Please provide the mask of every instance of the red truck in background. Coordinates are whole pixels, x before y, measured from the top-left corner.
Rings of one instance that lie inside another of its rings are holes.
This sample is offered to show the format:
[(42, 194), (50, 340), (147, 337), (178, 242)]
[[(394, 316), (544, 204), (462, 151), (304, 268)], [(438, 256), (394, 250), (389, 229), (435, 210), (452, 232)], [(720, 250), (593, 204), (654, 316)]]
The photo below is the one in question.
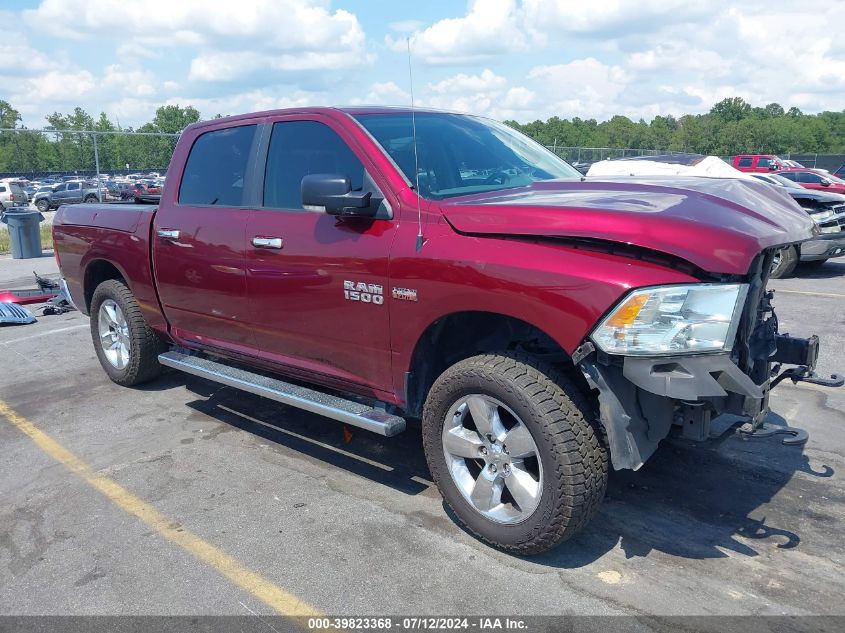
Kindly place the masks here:
[(774, 155), (760, 155), (753, 154), (749, 155), (738, 155), (733, 157), (732, 166), (739, 171), (756, 173), (764, 173), (772, 171), (781, 170), (789, 168), (787, 164), (778, 157)]
[[(132, 386), (155, 378), (165, 365), (389, 436), (404, 431), (407, 418), (421, 418), (424, 449), (433, 478), (455, 515), (480, 538), (506, 551), (530, 555), (553, 547), (586, 525), (604, 495), (609, 467), (638, 469), (673, 428), (688, 438), (707, 440), (712, 417), (735, 413), (757, 430), (768, 411), (768, 390), (784, 377), (831, 385), (842, 382), (814, 374), (819, 339), (779, 335), (767, 279), (776, 252), (813, 236), (813, 222), (787, 195), (764, 183), (733, 179), (679, 178), (590, 181), (550, 152), (505, 125), (477, 117), (432, 111), (363, 107), (279, 110), (197, 123), (185, 130), (177, 144), (159, 205), (86, 204), (62, 207), (54, 220), (54, 243), (63, 278), (76, 306), (90, 317), (94, 347), (105, 372), (116, 384)], [(793, 365), (776, 378), (772, 364)]]

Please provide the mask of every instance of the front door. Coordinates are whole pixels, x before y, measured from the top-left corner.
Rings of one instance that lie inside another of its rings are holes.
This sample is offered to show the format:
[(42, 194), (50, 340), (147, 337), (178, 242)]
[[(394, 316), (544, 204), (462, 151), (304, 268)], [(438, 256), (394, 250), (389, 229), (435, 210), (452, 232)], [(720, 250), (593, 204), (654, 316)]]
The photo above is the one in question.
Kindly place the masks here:
[[(373, 190), (373, 199), (384, 198), (372, 177), (374, 169), (354, 143), (342, 136), (343, 131), (315, 118), (311, 120), (286, 119), (272, 124), (264, 174), (263, 203), (253, 210), (248, 223), (246, 259), (250, 319), (254, 327), (256, 344), (267, 361), (297, 368), (328, 383), (352, 383), (376, 390), (388, 390), (391, 386), (388, 303), (388, 269), (390, 248), (398, 222), (393, 219), (342, 218), (303, 209), (300, 190), (302, 178), (309, 174), (336, 174), (350, 177), (353, 189)], [(389, 216), (390, 201), (385, 200), (381, 209)]]
[(173, 335), (181, 341), (238, 353), (251, 353), (252, 339), (249, 331), (244, 258), (246, 228), (249, 212), (244, 199), (249, 180), (247, 174), (254, 154), (255, 124), (205, 131), (194, 140), (180, 182), (169, 188), (155, 216), (152, 237), (153, 262), (159, 296)]

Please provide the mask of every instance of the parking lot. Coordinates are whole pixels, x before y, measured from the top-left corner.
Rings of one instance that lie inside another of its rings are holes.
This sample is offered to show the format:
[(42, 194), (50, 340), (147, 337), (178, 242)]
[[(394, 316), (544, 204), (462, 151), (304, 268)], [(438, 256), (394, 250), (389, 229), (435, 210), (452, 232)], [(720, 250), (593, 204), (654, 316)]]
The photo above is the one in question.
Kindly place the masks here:
[[(354, 430), (350, 441), (338, 423), (175, 372), (141, 389), (124, 389), (110, 382), (95, 359), (86, 317), (75, 312), (40, 318), (36, 324), (0, 328), (0, 572), (0, 614), (255, 614), (320, 612), (334, 614), (625, 614), (630, 615), (845, 614), (845, 548), (841, 537), (845, 511), (845, 391), (784, 383), (773, 392), (771, 422), (804, 428), (811, 435), (806, 447), (783, 446), (780, 436), (746, 441), (731, 432), (706, 445), (670, 439), (640, 471), (613, 472), (604, 506), (585, 532), (547, 555), (524, 559), (498, 553), (461, 530), (446, 511), (427, 471), (417, 425), (392, 440)], [(822, 337), (820, 372), (845, 371), (845, 261), (772, 283), (782, 332)], [(0, 288), (32, 286), (31, 271), (58, 274), (52, 257), (18, 261), (0, 256)]]

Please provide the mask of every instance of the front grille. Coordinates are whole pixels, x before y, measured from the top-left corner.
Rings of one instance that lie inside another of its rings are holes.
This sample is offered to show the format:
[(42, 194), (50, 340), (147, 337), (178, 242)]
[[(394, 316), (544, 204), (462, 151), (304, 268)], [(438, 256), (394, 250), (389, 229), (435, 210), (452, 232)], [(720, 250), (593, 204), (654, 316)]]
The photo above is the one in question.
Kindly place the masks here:
[(35, 319), (30, 312), (14, 303), (0, 303), (0, 321), (8, 323), (14, 323), (27, 324), (35, 321)]

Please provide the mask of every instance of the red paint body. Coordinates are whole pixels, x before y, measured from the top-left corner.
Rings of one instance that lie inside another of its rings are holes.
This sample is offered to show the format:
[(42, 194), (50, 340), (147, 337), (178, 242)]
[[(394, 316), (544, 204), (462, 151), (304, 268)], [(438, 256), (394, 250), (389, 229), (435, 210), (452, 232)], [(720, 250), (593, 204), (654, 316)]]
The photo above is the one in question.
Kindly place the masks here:
[(734, 156), (732, 166), (739, 171), (757, 173), (768, 173), (776, 169), (785, 169), (785, 166), (777, 156), (773, 155), (765, 155), (747, 154)]
[[(632, 287), (695, 282), (699, 273), (745, 276), (755, 255), (769, 246), (803, 241), (812, 235), (812, 220), (786, 195), (764, 183), (709, 179), (595, 182), (553, 181), (498, 192), (436, 201), (420, 200), (397, 168), (346, 110), (315, 108), (298, 111), (276, 111), (210, 121), (187, 128), (176, 147), (159, 207), (123, 204), (62, 206), (54, 222), (54, 237), (61, 268), (76, 304), (85, 311), (92, 288), (85, 286), (92, 265), (108, 262), (120, 272), (139, 301), (152, 328), (176, 344), (211, 351), (319, 384), (403, 405), (405, 380), (416, 345), (428, 327), (445, 316), (464, 311), (499, 313), (531, 323), (572, 353), (606, 312)], [(312, 212), (282, 212), (256, 207), (197, 207), (177, 204), (183, 168), (193, 142), (202, 133), (239, 124), (303, 119), (320, 121), (333, 128), (358, 156), (394, 210), (392, 220), (343, 219)], [(384, 304), (353, 302), (344, 297), (344, 280), (383, 286)], [(252, 237), (282, 237), (281, 251), (253, 248)], [(392, 288), (416, 289), (417, 302), (391, 298)], [(179, 230), (179, 240), (167, 242), (155, 236), (159, 229)], [(426, 243), (417, 252), (418, 204)], [(614, 246), (625, 245), (626, 254), (613, 254)]]

